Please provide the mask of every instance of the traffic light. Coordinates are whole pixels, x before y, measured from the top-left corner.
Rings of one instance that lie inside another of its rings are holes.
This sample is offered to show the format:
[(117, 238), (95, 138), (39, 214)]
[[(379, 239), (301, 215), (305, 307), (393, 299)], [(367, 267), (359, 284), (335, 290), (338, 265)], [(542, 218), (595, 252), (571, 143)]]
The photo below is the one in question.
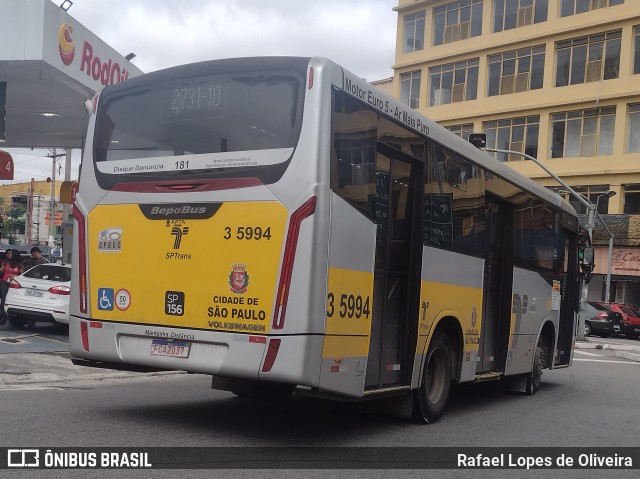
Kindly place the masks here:
[(482, 133), (470, 133), (468, 137), (468, 141), (477, 148), (482, 149), (486, 147), (486, 134)]
[(594, 256), (593, 249), (591, 246), (591, 240), (588, 233), (584, 228), (580, 228), (578, 234), (578, 258), (582, 271), (586, 273), (590, 273), (594, 267)]

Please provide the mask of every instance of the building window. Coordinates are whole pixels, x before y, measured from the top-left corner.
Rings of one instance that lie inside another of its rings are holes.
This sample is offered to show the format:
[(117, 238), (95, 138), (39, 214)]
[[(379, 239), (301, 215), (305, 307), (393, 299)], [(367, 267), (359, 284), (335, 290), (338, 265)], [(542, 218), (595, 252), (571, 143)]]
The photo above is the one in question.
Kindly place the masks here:
[(548, 0), (494, 0), (493, 32), (498, 32), (545, 21), (547, 20)]
[(551, 118), (552, 126), (552, 158), (608, 155), (612, 155), (616, 108), (612, 106), (597, 109), (573, 111), (553, 114)]
[(489, 96), (501, 95), (543, 88), (543, 84), (545, 53), (545, 45), (531, 48), (526, 48), (489, 56), (488, 61), (489, 78), (488, 91)]
[(434, 24), (434, 37), (433, 41), (434, 45), (440, 45), (466, 39), (472, 37), (481, 35), (482, 31), (482, 11), (483, 5), (482, 0), (459, 0), (435, 7), (433, 8)]
[(630, 104), (628, 110), (628, 118), (627, 125), (628, 123), (627, 138), (627, 152), (640, 152), (640, 104)]
[(640, 214), (640, 185), (636, 184), (630, 185), (624, 185), (624, 214)]
[(425, 10), (413, 14), (405, 15), (404, 18), (404, 53), (409, 53), (415, 51), (422, 50), (424, 47), (425, 19)]
[(633, 73), (636, 74), (640, 73), (640, 27), (636, 26), (634, 29), (634, 60)]
[(458, 125), (445, 126), (446, 130), (447, 129), (451, 132), (461, 137), (462, 139), (467, 140), (470, 133), (473, 133), (474, 129), (474, 124), (462, 124)]
[(421, 76), (421, 72), (419, 71), (414, 71), (400, 74), (400, 101), (415, 109), (419, 108), (419, 100)]
[(556, 43), (557, 64), (556, 71), (556, 86), (564, 86), (617, 78), (619, 73), (621, 37), (621, 30), (577, 38)]
[(468, 100), (473, 100), (477, 98), (478, 69), (479, 62), (478, 58), (466, 61), (457, 62), (430, 68), (430, 106), (434, 106), (458, 102)]
[[(487, 137), (487, 148), (515, 151), (537, 158), (539, 129), (539, 116), (531, 116), (529, 117), (523, 117), (493, 121), (483, 122), (483, 129)], [(501, 153), (492, 153), (501, 162), (510, 161), (522, 161), (526, 158), (520, 155)]]
[(578, 14), (605, 7), (623, 4), (625, 0), (560, 0), (560, 15), (563, 17)]
[[(572, 186), (572, 189), (576, 192), (586, 197), (592, 204), (597, 205), (597, 212), (601, 214), (608, 214), (608, 208), (609, 198), (602, 196), (605, 193), (610, 190), (610, 185), (591, 185), (589, 186)], [(585, 205), (571, 194), (563, 187), (551, 187), (549, 189), (562, 196), (571, 204), (578, 214), (587, 214), (587, 209)]]

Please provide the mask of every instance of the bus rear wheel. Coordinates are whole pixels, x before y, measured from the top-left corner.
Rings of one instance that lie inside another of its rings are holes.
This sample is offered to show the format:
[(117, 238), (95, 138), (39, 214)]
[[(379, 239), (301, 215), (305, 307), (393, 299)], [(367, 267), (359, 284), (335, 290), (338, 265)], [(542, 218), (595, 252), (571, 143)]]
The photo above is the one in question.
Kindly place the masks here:
[(429, 347), (423, 372), (422, 385), (414, 392), (413, 403), (413, 419), (419, 423), (433, 423), (441, 417), (447, 404), (451, 388), (452, 370), (452, 353), (450, 340), (442, 330), (438, 330), (434, 335)]
[(536, 349), (536, 353), (534, 359), (531, 372), (527, 374), (526, 387), (525, 391), (527, 395), (534, 395), (538, 390), (540, 385), (542, 374), (543, 367), (544, 363), (544, 350), (539, 344)]

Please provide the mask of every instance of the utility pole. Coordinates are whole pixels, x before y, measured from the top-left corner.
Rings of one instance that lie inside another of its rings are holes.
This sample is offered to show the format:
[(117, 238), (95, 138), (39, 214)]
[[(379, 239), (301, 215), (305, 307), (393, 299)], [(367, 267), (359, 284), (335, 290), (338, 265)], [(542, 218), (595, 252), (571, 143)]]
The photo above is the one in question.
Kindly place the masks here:
[(48, 237), (48, 243), (53, 242), (53, 234), (55, 226), (55, 191), (56, 173), (57, 159), (60, 157), (65, 156), (65, 154), (57, 154), (56, 148), (53, 148), (53, 154), (49, 155), (52, 159), (52, 168), (50, 196), (49, 220)]
[(35, 182), (34, 178), (31, 178), (27, 207), (27, 222), (26, 235), (27, 245), (31, 245), (33, 236), (33, 204), (34, 194)]
[[(61, 254), (61, 258), (64, 263), (71, 263), (71, 241), (67, 241), (65, 245), (65, 238), (69, 240), (72, 230), (69, 219), (70, 219), (70, 204), (63, 204), (62, 219), (62, 231)], [(71, 169), (72, 151), (68, 147), (65, 151), (65, 163), (64, 178), (66, 182), (69, 182), (71, 178)]]
[(54, 220), (55, 212), (54, 214), (55, 204), (55, 181), (56, 169), (57, 151), (54, 147), (52, 157), (52, 173), (51, 177), (50, 200), (49, 217), (48, 240), (49, 243), (53, 237), (54, 226)]
[(40, 231), (41, 213), (41, 209), (42, 195), (38, 194), (37, 197), (37, 221), (35, 222), (36, 230), (36, 244), (40, 245)]
[[(608, 256), (608, 261), (606, 279), (606, 284), (605, 296), (604, 301), (611, 302), (610, 297), (611, 268), (612, 264), (612, 254), (614, 238), (613, 234), (602, 218), (596, 208), (596, 213), (602, 224), (609, 235)], [(607, 193), (603, 195), (598, 197), (598, 201), (602, 197), (606, 197)], [(612, 193), (612, 191), (607, 192)]]

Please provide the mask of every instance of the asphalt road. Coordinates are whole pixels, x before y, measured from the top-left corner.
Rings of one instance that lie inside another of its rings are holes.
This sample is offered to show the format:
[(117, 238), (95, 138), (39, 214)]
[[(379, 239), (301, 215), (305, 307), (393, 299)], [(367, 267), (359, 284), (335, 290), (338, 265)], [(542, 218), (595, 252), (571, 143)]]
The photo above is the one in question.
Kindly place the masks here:
[(26, 327), (16, 328), (6, 322), (0, 326), (0, 354), (9, 353), (34, 352), (61, 352), (68, 351), (68, 326), (60, 324), (55, 324), (39, 322), (33, 323)]
[[(302, 446), (344, 447), (477, 446), (527, 447), (542, 446), (635, 446), (640, 426), (640, 363), (617, 358), (611, 350), (585, 349), (577, 350), (572, 368), (544, 372), (540, 392), (532, 397), (502, 391), (493, 384), (465, 385), (454, 389), (447, 412), (439, 423), (423, 427), (383, 411), (372, 412), (370, 407), (296, 397), (280, 402), (263, 402), (235, 397), (229, 393), (210, 390), (209, 376), (179, 373), (147, 374), (112, 372), (72, 366), (66, 353), (65, 332), (38, 325), (34, 330), (5, 328), (0, 331), (0, 423), (0, 447), (134, 447), (151, 446), (174, 447), (279, 447)], [(257, 470), (215, 471), (68, 471), (4, 471), (3, 477), (73, 478), (96, 477), (180, 477), (368, 477), (580, 477), (637, 477), (637, 471), (498, 470), (484, 471), (387, 471), (373, 470), (337, 471), (273, 471)], [(2, 338), (22, 336), (24, 350), (51, 349), (46, 352), (23, 353), (4, 349), (18, 347), (19, 343), (3, 344)], [(601, 341), (607, 344), (636, 344), (624, 339), (613, 338)]]

